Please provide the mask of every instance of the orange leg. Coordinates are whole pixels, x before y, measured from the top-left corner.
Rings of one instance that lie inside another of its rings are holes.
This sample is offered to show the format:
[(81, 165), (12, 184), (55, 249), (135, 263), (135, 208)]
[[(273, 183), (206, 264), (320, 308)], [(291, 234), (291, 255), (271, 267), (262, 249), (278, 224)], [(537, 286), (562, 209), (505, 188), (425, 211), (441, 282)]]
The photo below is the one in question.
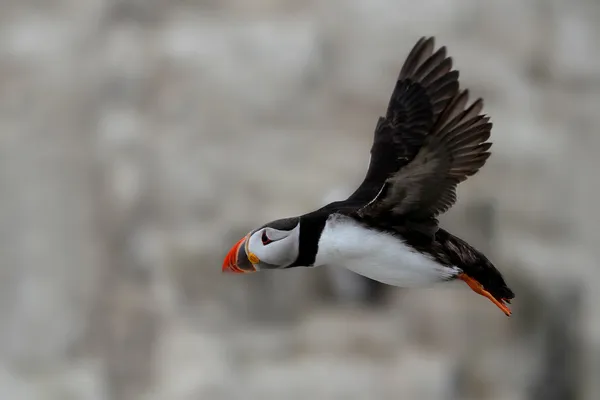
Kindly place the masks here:
[(464, 281), (474, 292), (479, 294), (487, 298), (495, 304), (499, 308), (508, 316), (511, 316), (512, 312), (503, 302), (505, 301), (504, 299), (498, 300), (487, 291), (483, 287), (479, 282), (474, 279), (463, 273), (458, 276), (458, 278)]

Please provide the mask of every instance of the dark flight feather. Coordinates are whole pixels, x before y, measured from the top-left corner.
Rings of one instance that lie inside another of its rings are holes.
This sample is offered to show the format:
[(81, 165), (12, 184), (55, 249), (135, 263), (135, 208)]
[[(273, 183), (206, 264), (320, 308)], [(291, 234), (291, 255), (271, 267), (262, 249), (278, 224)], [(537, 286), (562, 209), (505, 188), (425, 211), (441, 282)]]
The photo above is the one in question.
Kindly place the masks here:
[(452, 59), (446, 55), (446, 48), (442, 47), (434, 53), (434, 37), (420, 39), (411, 50), (402, 67), (395, 86), (390, 98), (385, 117), (380, 117), (376, 126), (371, 151), (371, 159), (365, 178), (357, 190), (346, 200), (346, 204), (353, 204), (358, 208), (365, 205), (375, 198), (388, 178), (412, 161), (422, 146), (426, 137), (450, 102), (457, 95), (459, 88), (458, 80), (459, 72), (452, 69)]
[(487, 117), (479, 115), (483, 106), (482, 100), (478, 99), (467, 108), (469, 92), (465, 90), (455, 96), (444, 110), (423, 142), (422, 146), (413, 160), (388, 179), (385, 184), (387, 188), (372, 202), (359, 212), (360, 214), (373, 216), (378, 214), (389, 213), (409, 219), (421, 219), (434, 218), (448, 210), (456, 202), (456, 185), (473, 175), (484, 165), (490, 154), (491, 143), (485, 141), (490, 137), (491, 125)]

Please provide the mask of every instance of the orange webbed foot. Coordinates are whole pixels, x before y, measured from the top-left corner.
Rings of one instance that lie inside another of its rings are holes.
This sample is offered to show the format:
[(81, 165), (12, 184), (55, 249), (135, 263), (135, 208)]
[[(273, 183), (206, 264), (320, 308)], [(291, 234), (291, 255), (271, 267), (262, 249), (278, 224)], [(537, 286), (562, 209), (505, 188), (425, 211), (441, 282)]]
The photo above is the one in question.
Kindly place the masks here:
[(462, 273), (457, 277), (464, 281), (474, 292), (479, 294), (487, 298), (499, 308), (508, 316), (510, 317), (512, 313), (511, 311), (505, 303), (509, 303), (509, 299), (503, 299), (497, 300), (493, 295), (483, 288), (483, 286), (476, 280), (463, 273)]

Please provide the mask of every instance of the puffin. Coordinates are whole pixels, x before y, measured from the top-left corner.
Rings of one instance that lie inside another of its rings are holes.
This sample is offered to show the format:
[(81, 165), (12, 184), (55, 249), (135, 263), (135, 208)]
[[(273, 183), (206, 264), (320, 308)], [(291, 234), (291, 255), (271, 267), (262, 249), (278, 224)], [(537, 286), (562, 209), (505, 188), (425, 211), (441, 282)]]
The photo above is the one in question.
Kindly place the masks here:
[(387, 285), (406, 288), (427, 287), (439, 283), (460, 280), (466, 283), (474, 292), (487, 298), (508, 316), (512, 314), (509, 305), (514, 296), (501, 273), (483, 253), (439, 225), (438, 217), (449, 210), (457, 200), (456, 187), (462, 182), (479, 171), (491, 154), (490, 136), (492, 127), (489, 116), (482, 113), (483, 101), (480, 97), (469, 103), (469, 90), (460, 88), (459, 75), (445, 46), (435, 49), (435, 37), (420, 37), (408, 54), (401, 68), (385, 114), (376, 122), (366, 175), (357, 189), (345, 200), (334, 201), (316, 210), (297, 216), (274, 220), (252, 230), (231, 247), (223, 260), (222, 271), (239, 274), (301, 267), (338, 266)]

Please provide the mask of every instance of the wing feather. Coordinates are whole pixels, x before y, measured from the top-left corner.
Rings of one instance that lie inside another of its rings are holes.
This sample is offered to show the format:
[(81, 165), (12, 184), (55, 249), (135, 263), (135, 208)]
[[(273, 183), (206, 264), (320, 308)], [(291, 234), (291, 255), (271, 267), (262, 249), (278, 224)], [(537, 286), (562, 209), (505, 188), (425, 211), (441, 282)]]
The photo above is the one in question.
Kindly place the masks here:
[(487, 141), (490, 136), (492, 126), (488, 117), (480, 114), (483, 108), (483, 101), (479, 98), (467, 108), (469, 92), (465, 90), (457, 94), (443, 111), (431, 131), (426, 137), (422, 146), (414, 159), (386, 181), (386, 189), (382, 190), (377, 198), (359, 211), (360, 215), (372, 217), (385, 214), (410, 219), (424, 220), (434, 218), (448, 210), (456, 201), (456, 188), (459, 183), (478, 172), (490, 156), (491, 143)]
[(490, 136), (492, 125), (487, 116), (482, 114), (483, 101), (478, 99), (469, 105), (469, 94), (467, 90), (460, 91), (458, 71), (453, 69), (452, 58), (448, 56), (446, 46), (435, 50), (434, 37), (422, 38), (418, 40), (409, 53), (401, 69), (386, 110), (385, 116), (379, 118), (374, 132), (370, 163), (363, 182), (347, 200), (327, 205), (336, 208), (344, 208), (364, 218), (394, 226), (410, 226), (412, 230), (431, 235), (437, 230), (437, 216), (451, 208), (456, 201), (456, 188), (458, 184), (477, 172), (484, 164), (490, 155), (491, 142), (487, 142)]
[(414, 158), (423, 144), (425, 139), (442, 112), (459, 91), (458, 71), (452, 69), (452, 59), (448, 57), (446, 47), (441, 47), (434, 52), (434, 37), (423, 38), (417, 41), (408, 55), (401, 69), (384, 117), (380, 117), (375, 129), (370, 162), (366, 175), (361, 185), (345, 202), (361, 207), (375, 199), (388, 178), (396, 173)]

